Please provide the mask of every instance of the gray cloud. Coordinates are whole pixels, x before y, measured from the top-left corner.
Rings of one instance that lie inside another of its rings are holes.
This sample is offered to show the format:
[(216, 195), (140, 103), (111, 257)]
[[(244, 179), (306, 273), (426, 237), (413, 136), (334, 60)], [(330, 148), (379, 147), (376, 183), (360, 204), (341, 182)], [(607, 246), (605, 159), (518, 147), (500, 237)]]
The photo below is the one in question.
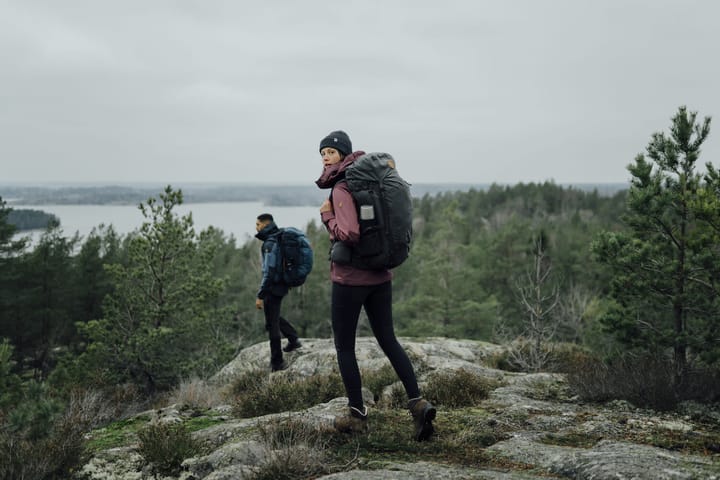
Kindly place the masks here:
[[(392, 151), (409, 181), (506, 182), (527, 181), (590, 182), (625, 181), (628, 176), (625, 166), (644, 148), (652, 132), (666, 129), (677, 107), (684, 104), (706, 116), (720, 111), (720, 96), (716, 87), (719, 68), (713, 60), (720, 36), (713, 24), (720, 7), (713, 1), (478, 1), (361, 1), (345, 2), (123, 1), (68, 0), (63, 2), (10, 0), (0, 4), (0, 155), (3, 181), (65, 181), (127, 182), (246, 181), (307, 183), (317, 177), (320, 165), (316, 150), (320, 137), (339, 127), (349, 132), (356, 148)], [(702, 160), (716, 160), (720, 147), (711, 135)]]

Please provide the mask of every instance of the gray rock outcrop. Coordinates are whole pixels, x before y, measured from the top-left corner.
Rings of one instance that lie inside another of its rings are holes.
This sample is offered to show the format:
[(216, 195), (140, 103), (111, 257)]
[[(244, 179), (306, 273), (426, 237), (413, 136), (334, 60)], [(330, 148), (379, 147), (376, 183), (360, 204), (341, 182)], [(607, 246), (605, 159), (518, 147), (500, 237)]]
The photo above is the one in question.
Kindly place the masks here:
[[(444, 414), (483, 433), (484, 457), (472, 465), (454, 464), (450, 461), (432, 462), (422, 458), (410, 461), (367, 459), (360, 450), (357, 461), (343, 471), (314, 476), (326, 480), (423, 479), (529, 480), (551, 478), (587, 480), (720, 480), (720, 454), (709, 452), (701, 455), (652, 446), (652, 438), (678, 435), (702, 437), (718, 413), (712, 410), (705, 415), (706, 423), (698, 422), (699, 414), (660, 413), (636, 408), (624, 402), (613, 402), (603, 405), (583, 405), (573, 398), (563, 375), (547, 373), (530, 374), (512, 373), (491, 368), (489, 360), (503, 351), (503, 347), (483, 342), (437, 338), (401, 340), (425, 381), (429, 373), (462, 369), (495, 381), (498, 385), (485, 400), (470, 408), (451, 411), (440, 406), (437, 424), (441, 430)], [(272, 445), (260, 433), (264, 427), (284, 421), (295, 420), (314, 429), (330, 428), (334, 417), (346, 410), (346, 398), (338, 398), (309, 408), (245, 419), (233, 418), (228, 407), (219, 407), (224, 413), (223, 422), (195, 431), (194, 437), (210, 447), (210, 451), (185, 460), (179, 480), (217, 480), (253, 478), (258, 469), (287, 453), (282, 446)], [(136, 480), (148, 478), (134, 444), (97, 453), (77, 476), (85, 480)], [(335, 350), (331, 339), (305, 339), (303, 348), (287, 355), (289, 369), (276, 375), (296, 378), (332, 372), (336, 369)], [(268, 345), (264, 342), (245, 349), (211, 379), (219, 388), (251, 370), (267, 369)], [(359, 338), (356, 346), (360, 369), (377, 370), (388, 363), (373, 338)], [(153, 421), (184, 422), (182, 407), (174, 405), (162, 410), (144, 414)], [(322, 465), (321, 453), (312, 445), (297, 445), (309, 459), (318, 454), (317, 465)], [(481, 434), (457, 437), (456, 442), (478, 442)], [(688, 411), (701, 408), (690, 405)]]

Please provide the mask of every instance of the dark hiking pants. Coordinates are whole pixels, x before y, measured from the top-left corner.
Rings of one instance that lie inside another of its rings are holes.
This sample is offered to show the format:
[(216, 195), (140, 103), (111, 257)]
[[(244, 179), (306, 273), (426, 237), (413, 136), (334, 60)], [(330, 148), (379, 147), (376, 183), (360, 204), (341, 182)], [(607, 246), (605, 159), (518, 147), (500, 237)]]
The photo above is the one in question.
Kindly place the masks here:
[(271, 359), (272, 365), (278, 366), (282, 364), (283, 360), (283, 355), (281, 347), (281, 336), (285, 336), (291, 343), (298, 339), (298, 334), (295, 328), (284, 318), (280, 315), (281, 305), (283, 297), (272, 295), (268, 295), (264, 300), (263, 305), (265, 316), (265, 327), (268, 333), (270, 343)]

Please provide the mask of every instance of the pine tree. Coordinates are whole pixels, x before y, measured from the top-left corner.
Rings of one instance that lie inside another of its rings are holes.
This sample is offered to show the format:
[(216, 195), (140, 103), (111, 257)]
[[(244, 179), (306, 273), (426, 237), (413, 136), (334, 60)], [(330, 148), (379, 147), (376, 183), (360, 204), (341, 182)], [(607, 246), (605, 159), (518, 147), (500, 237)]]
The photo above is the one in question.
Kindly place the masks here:
[(220, 307), (218, 300), (223, 289), (223, 281), (212, 276), (211, 269), (214, 253), (213, 242), (206, 242), (195, 233), (191, 215), (177, 216), (173, 208), (182, 203), (182, 193), (168, 186), (158, 199), (151, 198), (139, 207), (146, 220), (137, 234), (129, 242), (127, 264), (114, 264), (107, 267), (116, 289), (103, 305), (103, 318), (78, 326), (89, 340), (88, 350), (80, 357), (81, 364), (98, 383), (130, 382), (140, 385), (150, 393), (170, 387), (180, 378), (193, 374), (204, 376), (220, 361), (232, 346), (233, 336), (224, 334), (223, 329), (232, 320), (229, 311)]
[(12, 239), (17, 229), (7, 221), (11, 209), (6, 206), (6, 202), (0, 196), (0, 337), (12, 337), (16, 327), (13, 314), (15, 301), (15, 294), (17, 290), (18, 268), (18, 256), (23, 250), (26, 242)]
[(677, 382), (682, 382), (686, 372), (690, 352), (698, 354), (709, 347), (704, 340), (706, 327), (717, 315), (711, 304), (718, 295), (706, 286), (712, 273), (704, 259), (704, 250), (709, 246), (708, 225), (698, 214), (698, 202), (705, 191), (701, 174), (695, 170), (700, 150), (710, 131), (710, 117), (698, 122), (697, 114), (681, 107), (673, 118), (669, 134), (654, 133), (646, 149), (647, 156), (639, 153), (628, 169), (633, 177), (628, 197), (628, 212), (623, 219), (629, 228), (627, 233), (603, 232), (593, 244), (593, 251), (599, 260), (613, 268), (612, 296), (617, 305), (602, 321), (627, 346), (660, 355), (668, 349), (672, 350)]

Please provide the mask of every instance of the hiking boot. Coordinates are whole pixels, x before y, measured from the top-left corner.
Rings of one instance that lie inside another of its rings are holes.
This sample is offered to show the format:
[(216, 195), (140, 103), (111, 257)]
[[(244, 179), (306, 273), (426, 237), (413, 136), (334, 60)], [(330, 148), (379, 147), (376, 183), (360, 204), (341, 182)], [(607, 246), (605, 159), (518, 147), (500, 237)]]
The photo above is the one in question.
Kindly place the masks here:
[(275, 364), (271, 363), (271, 372), (275, 372), (287, 369), (289, 365), (288, 364), (287, 362), (283, 360), (280, 364)]
[(298, 340), (300, 339), (296, 339), (293, 341), (288, 341), (287, 345), (283, 348), (284, 353), (285, 352), (291, 352), (302, 347), (302, 343)]
[(428, 401), (420, 397), (421, 398), (411, 399), (408, 404), (408, 408), (413, 418), (415, 426), (415, 439), (418, 441), (424, 441), (429, 439), (435, 431), (432, 422), (436, 416), (436, 408)]
[(361, 433), (367, 431), (368, 428), (367, 423), (368, 413), (366, 405), (363, 412), (354, 407), (349, 407), (349, 412), (342, 416), (336, 416), (333, 422), (333, 427), (338, 431), (342, 433)]

